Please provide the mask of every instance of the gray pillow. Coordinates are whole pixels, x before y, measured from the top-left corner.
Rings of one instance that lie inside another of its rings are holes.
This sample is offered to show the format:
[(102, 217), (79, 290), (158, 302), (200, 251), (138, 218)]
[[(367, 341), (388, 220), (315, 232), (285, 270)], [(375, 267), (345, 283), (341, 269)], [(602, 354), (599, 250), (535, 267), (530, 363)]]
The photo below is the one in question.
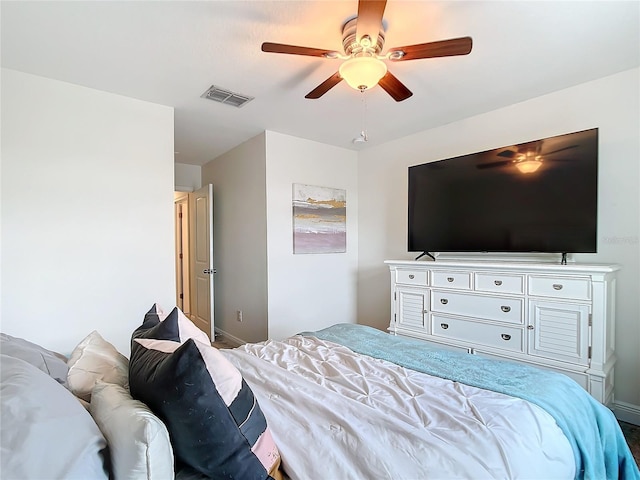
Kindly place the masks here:
[(0, 333), (0, 353), (9, 356), (23, 360), (46, 373), (60, 383), (66, 386), (67, 381), (68, 367), (64, 356), (46, 349), (34, 343), (28, 341), (24, 339), (11, 336), (4, 333)]
[(108, 479), (105, 469), (106, 442), (98, 427), (73, 394), (37, 368), (23, 360), (2, 354), (0, 358), (0, 414), (2, 421), (0, 432), (0, 470), (4, 479), (42, 479), (46, 478), (85, 479)]

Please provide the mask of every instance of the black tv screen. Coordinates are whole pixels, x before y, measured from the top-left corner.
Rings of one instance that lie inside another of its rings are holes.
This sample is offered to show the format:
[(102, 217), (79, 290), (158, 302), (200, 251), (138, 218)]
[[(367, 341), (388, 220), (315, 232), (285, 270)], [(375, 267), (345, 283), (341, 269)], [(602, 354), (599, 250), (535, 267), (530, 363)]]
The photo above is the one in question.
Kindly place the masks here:
[(524, 252), (595, 253), (597, 242), (598, 129), (596, 128), (409, 167), (408, 172), (408, 251), (413, 252)]

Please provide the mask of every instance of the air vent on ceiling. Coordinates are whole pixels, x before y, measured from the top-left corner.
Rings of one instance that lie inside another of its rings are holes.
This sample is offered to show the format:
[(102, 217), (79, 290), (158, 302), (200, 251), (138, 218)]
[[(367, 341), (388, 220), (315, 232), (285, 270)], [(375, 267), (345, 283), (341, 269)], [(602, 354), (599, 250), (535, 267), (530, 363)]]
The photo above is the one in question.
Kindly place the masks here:
[(232, 106), (241, 107), (250, 101), (254, 99), (254, 97), (243, 95), (226, 90), (216, 86), (212, 85), (201, 97)]

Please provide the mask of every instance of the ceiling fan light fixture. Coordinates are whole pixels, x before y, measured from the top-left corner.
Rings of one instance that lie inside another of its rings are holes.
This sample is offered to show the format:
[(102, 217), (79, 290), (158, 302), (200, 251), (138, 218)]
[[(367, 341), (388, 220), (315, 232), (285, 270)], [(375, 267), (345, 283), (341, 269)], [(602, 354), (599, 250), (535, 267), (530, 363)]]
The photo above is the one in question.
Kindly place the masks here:
[(525, 160), (516, 162), (515, 166), (521, 173), (526, 174), (533, 173), (538, 170), (542, 163), (541, 159), (536, 158), (536, 159)]
[(353, 88), (361, 91), (371, 88), (376, 85), (379, 81), (387, 72), (387, 68), (386, 64), (377, 58), (371, 56), (353, 57), (346, 61), (340, 66), (339, 71), (340, 76)]
[(462, 37), (392, 48), (387, 55), (380, 55), (384, 48), (387, 23), (383, 18), (387, 0), (358, 0), (357, 15), (349, 18), (342, 24), (342, 45), (344, 54), (330, 50), (269, 42), (262, 43), (261, 51), (265, 52), (316, 57), (332, 59), (338, 58), (346, 60), (335, 73), (307, 94), (305, 98), (318, 99), (344, 79), (352, 88), (362, 92), (373, 87), (377, 84), (398, 103), (414, 95), (403, 83), (390, 72), (382, 60), (393, 62), (443, 57), (449, 57), (470, 54), (473, 43), (471, 37)]

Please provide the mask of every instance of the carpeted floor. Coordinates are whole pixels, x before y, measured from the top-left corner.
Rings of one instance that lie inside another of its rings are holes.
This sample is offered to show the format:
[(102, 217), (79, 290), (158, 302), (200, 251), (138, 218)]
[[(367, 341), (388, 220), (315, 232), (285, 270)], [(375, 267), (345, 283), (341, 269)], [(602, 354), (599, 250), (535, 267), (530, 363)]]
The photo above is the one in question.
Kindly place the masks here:
[(622, 430), (629, 445), (632, 453), (637, 463), (640, 467), (640, 426), (638, 426), (623, 422), (619, 422)]
[(232, 345), (224, 340), (220, 339), (222, 340), (217, 340), (213, 342), (212, 341), (212, 346), (218, 349), (221, 349), (234, 348)]

